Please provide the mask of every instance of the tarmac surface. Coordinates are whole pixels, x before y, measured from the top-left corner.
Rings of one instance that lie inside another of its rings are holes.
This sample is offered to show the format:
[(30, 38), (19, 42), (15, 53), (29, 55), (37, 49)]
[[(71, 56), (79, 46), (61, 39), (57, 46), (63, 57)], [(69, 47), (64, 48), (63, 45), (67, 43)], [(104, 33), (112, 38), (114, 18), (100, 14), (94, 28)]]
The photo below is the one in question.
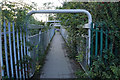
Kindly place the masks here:
[(42, 71), (40, 77), (41, 78), (75, 78), (74, 71), (75, 70), (71, 67), (73, 66), (70, 61), (68, 57), (67, 58), (67, 54), (64, 46), (65, 43), (62, 37), (59, 32), (56, 32), (55, 36), (54, 36), (52, 41), (50, 45), (50, 48), (46, 57), (46, 60), (44, 65), (42, 69)]

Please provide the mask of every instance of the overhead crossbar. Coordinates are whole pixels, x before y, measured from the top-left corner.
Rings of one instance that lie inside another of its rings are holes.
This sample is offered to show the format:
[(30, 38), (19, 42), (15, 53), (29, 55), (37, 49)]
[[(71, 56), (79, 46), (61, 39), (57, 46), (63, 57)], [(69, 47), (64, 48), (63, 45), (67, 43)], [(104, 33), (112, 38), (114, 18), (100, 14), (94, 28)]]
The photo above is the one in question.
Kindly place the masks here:
[(27, 18), (29, 18), (30, 15), (37, 13), (83, 13), (87, 14), (88, 18), (88, 24), (89, 28), (88, 31), (89, 41), (89, 45), (87, 46), (89, 46), (88, 59), (88, 64), (90, 64), (90, 51), (91, 37), (91, 33), (90, 28), (91, 30), (92, 17), (91, 15), (87, 10), (83, 9), (59, 9), (57, 10), (43, 10), (35, 11), (31, 11), (27, 14)]

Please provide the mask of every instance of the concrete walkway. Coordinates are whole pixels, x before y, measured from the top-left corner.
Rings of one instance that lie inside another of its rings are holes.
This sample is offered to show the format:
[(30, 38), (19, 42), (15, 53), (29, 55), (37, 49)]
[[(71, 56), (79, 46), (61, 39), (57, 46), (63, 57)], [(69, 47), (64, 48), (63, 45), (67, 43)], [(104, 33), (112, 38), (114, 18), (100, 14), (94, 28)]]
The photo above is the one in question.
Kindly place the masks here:
[(57, 32), (54, 37), (52, 41), (50, 47), (50, 51), (49, 49), (48, 53), (46, 57), (46, 60), (42, 70), (42, 75), (41, 73), (40, 78), (75, 78), (74, 73), (74, 69), (73, 71), (72, 66), (67, 56), (65, 55), (67, 55), (64, 47), (64, 39), (63, 41), (62, 37), (59, 32)]

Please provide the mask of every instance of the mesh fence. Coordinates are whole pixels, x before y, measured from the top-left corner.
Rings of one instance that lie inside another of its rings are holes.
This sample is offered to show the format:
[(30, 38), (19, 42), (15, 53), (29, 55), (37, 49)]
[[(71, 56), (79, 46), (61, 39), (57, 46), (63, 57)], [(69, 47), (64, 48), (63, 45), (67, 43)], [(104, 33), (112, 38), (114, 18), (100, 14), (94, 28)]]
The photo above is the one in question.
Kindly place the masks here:
[(32, 59), (31, 68), (30, 72), (32, 73), (29, 75), (33, 75), (35, 71), (37, 62), (40, 62), (38, 61), (40, 56), (40, 55), (45, 53), (45, 51), (47, 48), (51, 40), (54, 35), (55, 32), (54, 29), (50, 29), (50, 30), (43, 32), (39, 32), (41, 33), (31, 36), (29, 36), (29, 41), (32, 47), (32, 48), (29, 52)]

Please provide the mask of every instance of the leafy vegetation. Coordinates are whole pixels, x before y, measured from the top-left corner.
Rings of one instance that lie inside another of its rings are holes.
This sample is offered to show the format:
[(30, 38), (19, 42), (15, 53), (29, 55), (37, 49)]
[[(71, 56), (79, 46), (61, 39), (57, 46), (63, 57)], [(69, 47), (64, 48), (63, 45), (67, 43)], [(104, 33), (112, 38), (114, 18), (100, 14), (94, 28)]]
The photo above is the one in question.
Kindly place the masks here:
[[(2, 4), (2, 20), (7, 19), (5, 20), (11, 21), (9, 22), (15, 21), (16, 28), (23, 28), (23, 25), (25, 28), (26, 17), (27, 13), (32, 10), (36, 10), (37, 8), (36, 9), (36, 4), (34, 3), (30, 4), (32, 5), (28, 4), (27, 4), (23, 2), (17, 2), (3, 1)], [(36, 20), (35, 19), (32, 15), (29, 19), (30, 24), (34, 24), (39, 25), (43, 24), (42, 20), (41, 22)]]
[[(99, 3), (90, 3), (84, 2), (86, 3), (78, 2), (65, 2), (62, 7), (57, 7), (57, 9), (85, 9), (89, 11), (92, 15), (93, 23), (105, 23), (105, 27), (106, 25), (109, 32), (109, 38), (112, 43), (113, 50), (115, 48), (117, 48), (117, 55), (116, 55), (114, 50), (113, 53), (108, 49), (106, 49), (102, 52), (104, 53), (103, 57), (99, 56), (93, 56), (92, 59), (92, 64), (88, 69), (87, 73), (80, 71), (77, 72), (78, 77), (88, 77), (88, 76), (95, 79), (97, 78), (104, 79), (108, 78), (109, 79), (117, 79), (119, 80), (120, 76), (120, 58), (119, 54), (120, 48), (120, 43), (119, 45), (120, 39), (120, 3), (103, 2)], [(70, 51), (71, 52), (70, 57), (76, 59), (76, 55), (78, 60), (78, 61), (82, 62), (84, 54), (86, 53), (85, 50), (84, 45), (85, 47), (85, 39), (81, 36), (83, 35), (87, 35), (87, 30), (82, 28), (82, 27), (86, 22), (87, 24), (87, 15), (86, 15), (82, 13), (80, 14), (57, 14), (56, 20), (57, 19), (58, 19), (62, 22), (61, 24), (67, 27), (65, 27), (68, 32), (68, 44)], [(23, 3), (19, 3), (7, 1), (3, 1), (2, 6), (2, 27), (3, 25), (4, 20), (13, 21), (15, 21), (15, 27), (16, 29), (20, 28), (24, 28), (26, 19), (26, 14), (27, 16), (28, 11), (32, 10), (36, 10), (35, 6), (37, 5), (34, 3), (31, 5), (30, 5)], [(38, 63), (40, 62), (38, 61), (43, 62), (45, 55), (39, 54), (40, 57), (35, 60), (37, 65), (36, 66), (36, 70), (38, 70), (42, 67), (40, 66), (44, 63)], [(40, 22), (36, 20), (35, 20), (33, 16), (31, 16), (29, 22), (32, 24), (42, 25), (44, 24), (42, 21)], [(26, 63), (28, 65), (30, 65), (31, 64), (26, 62), (28, 61), (26, 60), (32, 61), (32, 59), (25, 55), (24, 60), (18, 62), (22, 64)], [(49, 10), (50, 6), (47, 6), (51, 4), (52, 3), (44, 4), (44, 5), (49, 7), (48, 8)], [(81, 46), (81, 50), (79, 53), (78, 50), (78, 46)], [(102, 27), (105, 28), (104, 25), (98, 25), (98, 27)], [(50, 19), (54, 19), (51, 15), (49, 18)], [(45, 28), (43, 31), (47, 30), (49, 28)], [(31, 30), (34, 32), (36, 32), (36, 30)], [(5, 58), (5, 55), (2, 57)], [(36, 52), (38, 52), (37, 50)]]
[[(8, 22), (12, 22), (10, 23), (14, 22), (15, 26), (14, 24), (15, 28), (15, 33), (18, 31), (16, 30), (21, 31), (19, 30), (25, 31), (26, 17), (27, 13), (31, 10), (35, 10), (36, 9), (35, 6), (37, 4), (33, 3), (30, 5), (23, 2), (14, 2), (6, 1), (6, 0), (2, 2), (2, 19), (0, 19), (2, 23), (2, 33), (3, 31), (3, 22), (6, 21), (6, 26), (8, 26)], [(29, 57), (31, 56), (24, 56), (23, 60), (21, 56), (20, 55), (21, 60), (17, 61), (17, 64), (15, 64), (13, 63), (13, 69), (15, 65), (19, 65), (20, 63), (20, 67), (22, 65), (24, 65), (24, 67), (22, 66), (21, 69), (25, 68), (25, 67), (24, 63), (25, 64), (30, 67), (28, 70), (27, 74), (28, 73), (29, 74), (30, 73), (30, 69), (31, 67), (32, 69), (32, 65), (31, 62), (33, 62), (33, 59)], [(37, 21), (32, 15), (29, 19), (30, 24), (34, 24), (38, 25), (45, 24), (41, 21)], [(5, 63), (5, 51), (4, 47), (3, 46), (2, 48), (2, 53), (3, 59), (3, 63)], [(5, 64), (4, 65), (3, 67), (2, 67), (5, 72), (4, 76), (5, 75), (3, 78), (6, 79), (8, 78)], [(10, 52), (8, 51), (8, 62), (10, 62)], [(17, 35), (14, 36), (16, 41), (15, 42), (16, 46), (17, 47)], [(2, 45), (4, 46), (4, 39), (2, 34)], [(34, 47), (28, 42), (26, 42), (26, 45), (29, 46)], [(8, 34), (7, 35), (7, 45), (9, 45)], [(11, 43), (13, 43), (13, 37), (11, 34)], [(14, 53), (12, 53), (13, 61), (14, 62), (15, 58), (14, 60)], [(37, 33), (33, 30), (31, 30), (32, 33)], [(10, 24), (11, 26), (11, 33), (12, 31), (12, 24)], [(6, 31), (8, 31), (8, 27), (6, 27)], [(19, 50), (16, 47), (16, 52)], [(7, 46), (7, 48), (9, 51), (9, 46)], [(19, 45), (21, 42), (21, 39), (19, 42)], [(20, 45), (19, 46), (20, 50), (21, 49)], [(11, 64), (9, 63), (8, 65), (10, 66)], [(20, 36), (20, 33), (17, 34)], [(22, 42), (22, 46), (23, 47), (23, 43)], [(13, 45), (11, 45), (12, 47), (13, 49)], [(40, 55), (38, 56), (42, 56), (44, 55)], [(15, 70), (15, 69), (14, 68), (14, 72), (16, 71)], [(15, 75), (16, 74), (14, 73), (14, 77)], [(15, 55), (18, 56), (18, 54)], [(17, 59), (19, 58), (17, 57), (16, 57)], [(22, 53), (25, 54), (26, 54), (26, 53)], [(24, 49), (22, 48), (23, 49), (24, 52)], [(27, 52), (27, 50), (25, 51)], [(9, 70), (11, 70), (10, 68)], [(23, 33), (22, 34), (23, 36)]]
[[(88, 68), (87, 75), (85, 72), (79, 71), (77, 73), (78, 76), (81, 77), (86, 77), (88, 76), (92, 78), (96, 78), (107, 79), (105, 78), (114, 79), (119, 79), (120, 77), (119, 73), (120, 61), (119, 57), (114, 54), (116, 54), (114, 50), (117, 49), (117, 55), (119, 55), (120, 48), (120, 44), (118, 44), (120, 40), (120, 31), (119, 33), (120, 27), (120, 19), (119, 21), (120, 15), (119, 17), (120, 11), (120, 3), (104, 2), (95, 3), (81, 2), (65, 2), (62, 7), (58, 7), (58, 9), (85, 9), (89, 11), (92, 15), (93, 23), (99, 23), (98, 27), (103, 27), (101, 28), (105, 29), (105, 25), (106, 26), (109, 32), (109, 40), (113, 43), (111, 44), (113, 48), (109, 48), (113, 50), (113, 53), (110, 52), (109, 49), (106, 49), (102, 52), (104, 53), (103, 57), (99, 56), (92, 58), (93, 62), (93, 64)], [(83, 58), (86, 52), (85, 52), (84, 48), (85, 42), (84, 44), (85, 40), (82, 36), (83, 35), (87, 35), (87, 30), (83, 29), (82, 26), (87, 23), (87, 17), (86, 15), (81, 13), (82, 14), (57, 14), (57, 19), (59, 19), (62, 23), (62, 25), (67, 26), (66, 29), (68, 32), (68, 42), (69, 48), (72, 53), (71, 52), (71, 57), (76, 58), (76, 55), (78, 60), (80, 62), (85, 58)], [(81, 46), (82, 51), (77, 51), (77, 46)], [(103, 25), (99, 24), (101, 23), (105, 24)], [(110, 43), (111, 42), (107, 43), (110, 44)], [(93, 55), (94, 57), (94, 54)]]
[[(108, 52), (104, 55), (104, 58), (102, 58), (99, 56), (95, 57), (94, 55), (93, 61), (94, 59), (93, 63), (87, 72), (86, 74), (84, 71), (80, 71), (80, 70), (76, 72), (76, 75), (81, 78), (88, 78), (88, 76), (93, 79), (97, 79), (104, 80), (104, 79), (119, 80), (120, 78), (120, 58), (119, 60), (120, 56), (116, 56), (112, 53), (107, 54)], [(105, 60), (107, 61), (104, 61)]]

